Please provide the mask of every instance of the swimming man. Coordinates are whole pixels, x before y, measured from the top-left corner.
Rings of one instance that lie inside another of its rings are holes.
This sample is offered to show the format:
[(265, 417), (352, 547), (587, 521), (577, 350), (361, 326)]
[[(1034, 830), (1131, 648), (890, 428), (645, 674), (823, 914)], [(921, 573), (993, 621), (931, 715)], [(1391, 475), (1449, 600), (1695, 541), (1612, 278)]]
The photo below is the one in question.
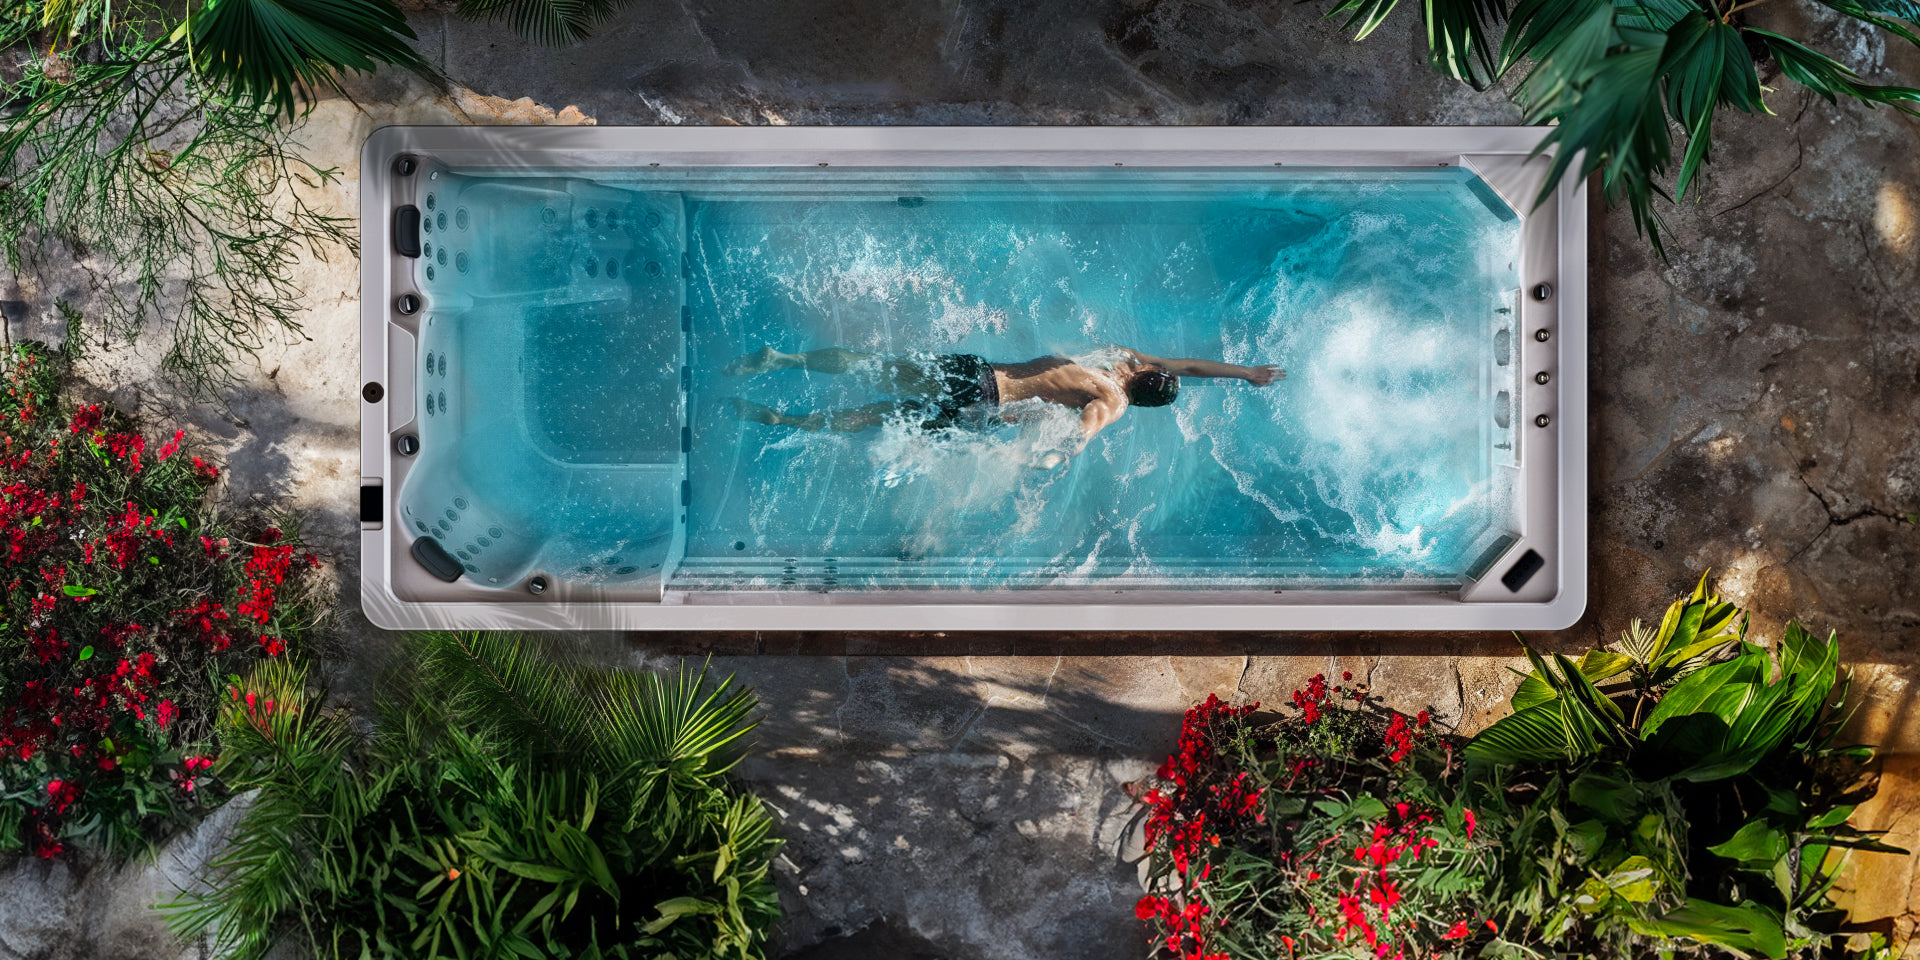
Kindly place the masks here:
[[(954, 427), (970, 412), (1000, 416), (999, 407), (1030, 398), (1080, 411), (1080, 435), (1067, 455), (1078, 453), (1101, 430), (1118, 420), (1129, 407), (1160, 407), (1172, 403), (1180, 391), (1180, 377), (1241, 379), (1263, 387), (1287, 376), (1275, 366), (1243, 366), (1209, 360), (1160, 358), (1121, 346), (1109, 366), (1085, 366), (1063, 356), (1040, 357), (1020, 363), (994, 364), (976, 355), (952, 354), (894, 360), (836, 347), (786, 354), (769, 347), (734, 360), (723, 369), (729, 375), (747, 376), (792, 369), (829, 374), (872, 370), (880, 388), (898, 399), (840, 411), (786, 413), (738, 398), (729, 398), (737, 418), (753, 422), (810, 431), (857, 432), (876, 427), (891, 415), (924, 416), (919, 425), (928, 431)], [(1063, 457), (1042, 464), (1057, 465)]]

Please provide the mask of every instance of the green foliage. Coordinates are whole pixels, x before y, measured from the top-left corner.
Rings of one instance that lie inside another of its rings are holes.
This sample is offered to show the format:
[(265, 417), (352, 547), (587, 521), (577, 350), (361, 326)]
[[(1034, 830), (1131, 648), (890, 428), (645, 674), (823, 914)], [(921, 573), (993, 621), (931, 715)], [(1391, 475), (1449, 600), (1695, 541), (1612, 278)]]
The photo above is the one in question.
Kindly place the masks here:
[(27, 0), (10, 6), (0, 24), (0, 47), (47, 50), (0, 84), (10, 107), (0, 133), (0, 226), (10, 267), (96, 258), (108, 268), (94, 333), (102, 339), (131, 341), (151, 324), (167, 328), (165, 370), (207, 396), (232, 377), (235, 361), (259, 348), (266, 336), (298, 334), (302, 294), (292, 272), (307, 257), (322, 259), (335, 247), (357, 252), (349, 221), (316, 211), (307, 194), (338, 176), (296, 157), (281, 114), (292, 114), (294, 87), (329, 82), (335, 69), (370, 69), (377, 61), (417, 67), (421, 63), (400, 38), (412, 36), (388, 0), (216, 0), (179, 9), (140, 1), (118, 4), (81, 0)]
[(236, 789), (258, 791), (226, 854), (208, 868), (210, 888), (170, 906), (177, 928), (189, 937), (213, 932), (219, 957), (262, 957), (281, 939), (296, 939), (317, 957), (758, 958), (778, 907), (766, 872), (777, 843), (760, 802), (724, 779), (756, 703), (750, 693), (684, 670), (675, 678), (585, 666), (558, 640), (498, 634), (426, 634), (409, 639), (408, 662), (381, 696), (375, 730), (362, 736), (344, 714), (323, 712), (301, 673), (269, 665), (237, 688), (220, 726), (224, 754), (217, 772)]
[[(1528, 64), (1514, 92), (1529, 122), (1553, 125), (1539, 150), (1554, 153), (1549, 175), (1536, 202), (1544, 201), (1565, 175), (1598, 176), (1609, 206), (1626, 205), (1637, 227), (1664, 256), (1662, 225), (1655, 201), (1668, 196), (1662, 182), (1674, 173), (1674, 198), (1684, 198), (1709, 157), (1714, 116), (1723, 108), (1749, 113), (1768, 112), (1750, 39), (1778, 64), (1786, 77), (1832, 102), (1843, 96), (1920, 115), (1920, 89), (1867, 84), (1847, 66), (1791, 38), (1748, 26), (1743, 11), (1766, 0), (1518, 0), (1510, 8), (1505, 0), (1423, 0), (1429, 61), (1441, 72), (1484, 88)], [(1911, 27), (1920, 13), (1914, 0), (1819, 0), (1831, 9), (1920, 46), (1920, 38)], [(1335, 0), (1327, 16), (1345, 16), (1345, 26), (1363, 39), (1397, 6), (1399, 0)], [(1679, 130), (1680, 164), (1673, 170), (1674, 130)]]
[(1596, 956), (1674, 949), (1688, 941), (1766, 957), (1838, 955), (1840, 914), (1828, 897), (1844, 849), (1891, 850), (1873, 836), (1846, 825), (1863, 791), (1859, 775), (1869, 749), (1835, 745), (1846, 694), (1836, 638), (1819, 639), (1794, 622), (1771, 651), (1746, 641), (1744, 613), (1709, 593), (1704, 580), (1668, 611), (1658, 632), (1633, 624), (1615, 651), (1591, 651), (1577, 661), (1526, 651), (1536, 667), (1513, 696), (1514, 713), (1485, 730), (1466, 746), (1469, 791), (1487, 826), (1509, 838), (1490, 900), (1503, 910), (1503, 937), (1515, 945), (1541, 943)]
[(632, 0), (462, 0), (458, 10), (463, 16), (488, 22), (507, 21), (520, 36), (533, 42), (557, 47), (579, 42), (591, 35), (591, 30)]
[(334, 71), (345, 69), (370, 73), (383, 63), (419, 68), (425, 64), (406, 42), (415, 38), (398, 9), (382, 0), (209, 0), (189, 15), (171, 39), (190, 38), (191, 60), (200, 77), (238, 103), (251, 106), (272, 105), (291, 118), (296, 113), (295, 86), (319, 87), (333, 84)]
[(151, 444), (133, 419), (100, 405), (78, 405), (71, 394), (67, 356), (33, 345), (16, 345), (5, 352), (0, 404), (0, 577), (0, 849), (24, 849), (51, 858), (73, 846), (116, 859), (138, 852), (222, 798), (199, 781), (214, 716), (213, 675), (301, 647), (326, 610), (305, 557), (266, 516), (226, 516), (207, 498), (217, 470), (184, 448), (184, 435)]

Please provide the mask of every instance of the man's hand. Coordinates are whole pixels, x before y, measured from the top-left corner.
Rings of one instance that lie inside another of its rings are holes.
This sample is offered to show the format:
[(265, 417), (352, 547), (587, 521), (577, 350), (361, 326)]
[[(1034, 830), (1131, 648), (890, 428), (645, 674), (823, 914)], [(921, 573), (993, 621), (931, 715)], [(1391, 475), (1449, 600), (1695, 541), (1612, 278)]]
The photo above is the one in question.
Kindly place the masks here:
[(1286, 379), (1287, 372), (1272, 365), (1261, 366), (1244, 368), (1243, 379), (1256, 386), (1266, 386), (1278, 380)]

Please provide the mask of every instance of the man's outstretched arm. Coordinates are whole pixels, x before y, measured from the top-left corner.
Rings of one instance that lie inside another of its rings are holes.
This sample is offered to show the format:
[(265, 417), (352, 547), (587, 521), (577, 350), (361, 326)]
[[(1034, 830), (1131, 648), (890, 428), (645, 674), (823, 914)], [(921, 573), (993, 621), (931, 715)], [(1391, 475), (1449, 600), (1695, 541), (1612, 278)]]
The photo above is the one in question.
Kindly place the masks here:
[(1286, 377), (1286, 371), (1272, 365), (1254, 366), (1244, 366), (1210, 360), (1163, 358), (1152, 356), (1130, 348), (1122, 348), (1140, 362), (1159, 366), (1176, 375), (1205, 378), (1229, 378), (1242, 379), (1258, 386), (1263, 386)]

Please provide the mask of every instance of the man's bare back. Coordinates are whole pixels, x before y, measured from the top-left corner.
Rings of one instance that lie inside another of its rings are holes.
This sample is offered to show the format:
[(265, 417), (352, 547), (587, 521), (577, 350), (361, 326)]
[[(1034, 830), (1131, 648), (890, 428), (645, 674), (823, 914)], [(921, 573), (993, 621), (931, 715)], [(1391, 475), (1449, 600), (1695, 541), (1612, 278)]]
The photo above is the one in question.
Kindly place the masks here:
[(1119, 419), (1132, 406), (1165, 406), (1177, 396), (1180, 377), (1241, 379), (1260, 387), (1284, 378), (1286, 372), (1274, 366), (1243, 366), (1210, 360), (1161, 358), (1119, 346), (1114, 360), (1104, 366), (1087, 366), (1063, 356), (1048, 356), (1015, 363), (990, 363), (971, 355), (945, 355), (928, 361), (888, 359), (838, 348), (825, 348), (798, 354), (783, 354), (769, 348), (738, 358), (725, 369), (729, 375), (749, 376), (791, 368), (838, 375), (871, 363), (884, 389), (912, 400), (823, 413), (785, 413), (737, 398), (730, 398), (738, 417), (763, 424), (809, 430), (855, 432), (877, 426), (889, 415), (926, 411), (931, 403), (945, 412), (923, 424), (929, 429), (950, 426), (958, 408), (972, 406), (1003, 407), (1023, 400), (1036, 400), (1080, 411), (1080, 434), (1066, 451), (1050, 455), (1039, 466), (1054, 466), (1082, 450), (1097, 433)]
[(1273, 366), (1250, 367), (1195, 359), (1165, 359), (1120, 346), (1121, 357), (1108, 368), (1088, 367), (1062, 356), (1042, 357), (1016, 364), (995, 364), (1002, 404), (1025, 399), (1036, 399), (1082, 411), (1080, 447), (1105, 427), (1118, 420), (1133, 403), (1128, 386), (1138, 374), (1158, 370), (1174, 376), (1243, 379), (1260, 387), (1285, 377), (1285, 372)]

